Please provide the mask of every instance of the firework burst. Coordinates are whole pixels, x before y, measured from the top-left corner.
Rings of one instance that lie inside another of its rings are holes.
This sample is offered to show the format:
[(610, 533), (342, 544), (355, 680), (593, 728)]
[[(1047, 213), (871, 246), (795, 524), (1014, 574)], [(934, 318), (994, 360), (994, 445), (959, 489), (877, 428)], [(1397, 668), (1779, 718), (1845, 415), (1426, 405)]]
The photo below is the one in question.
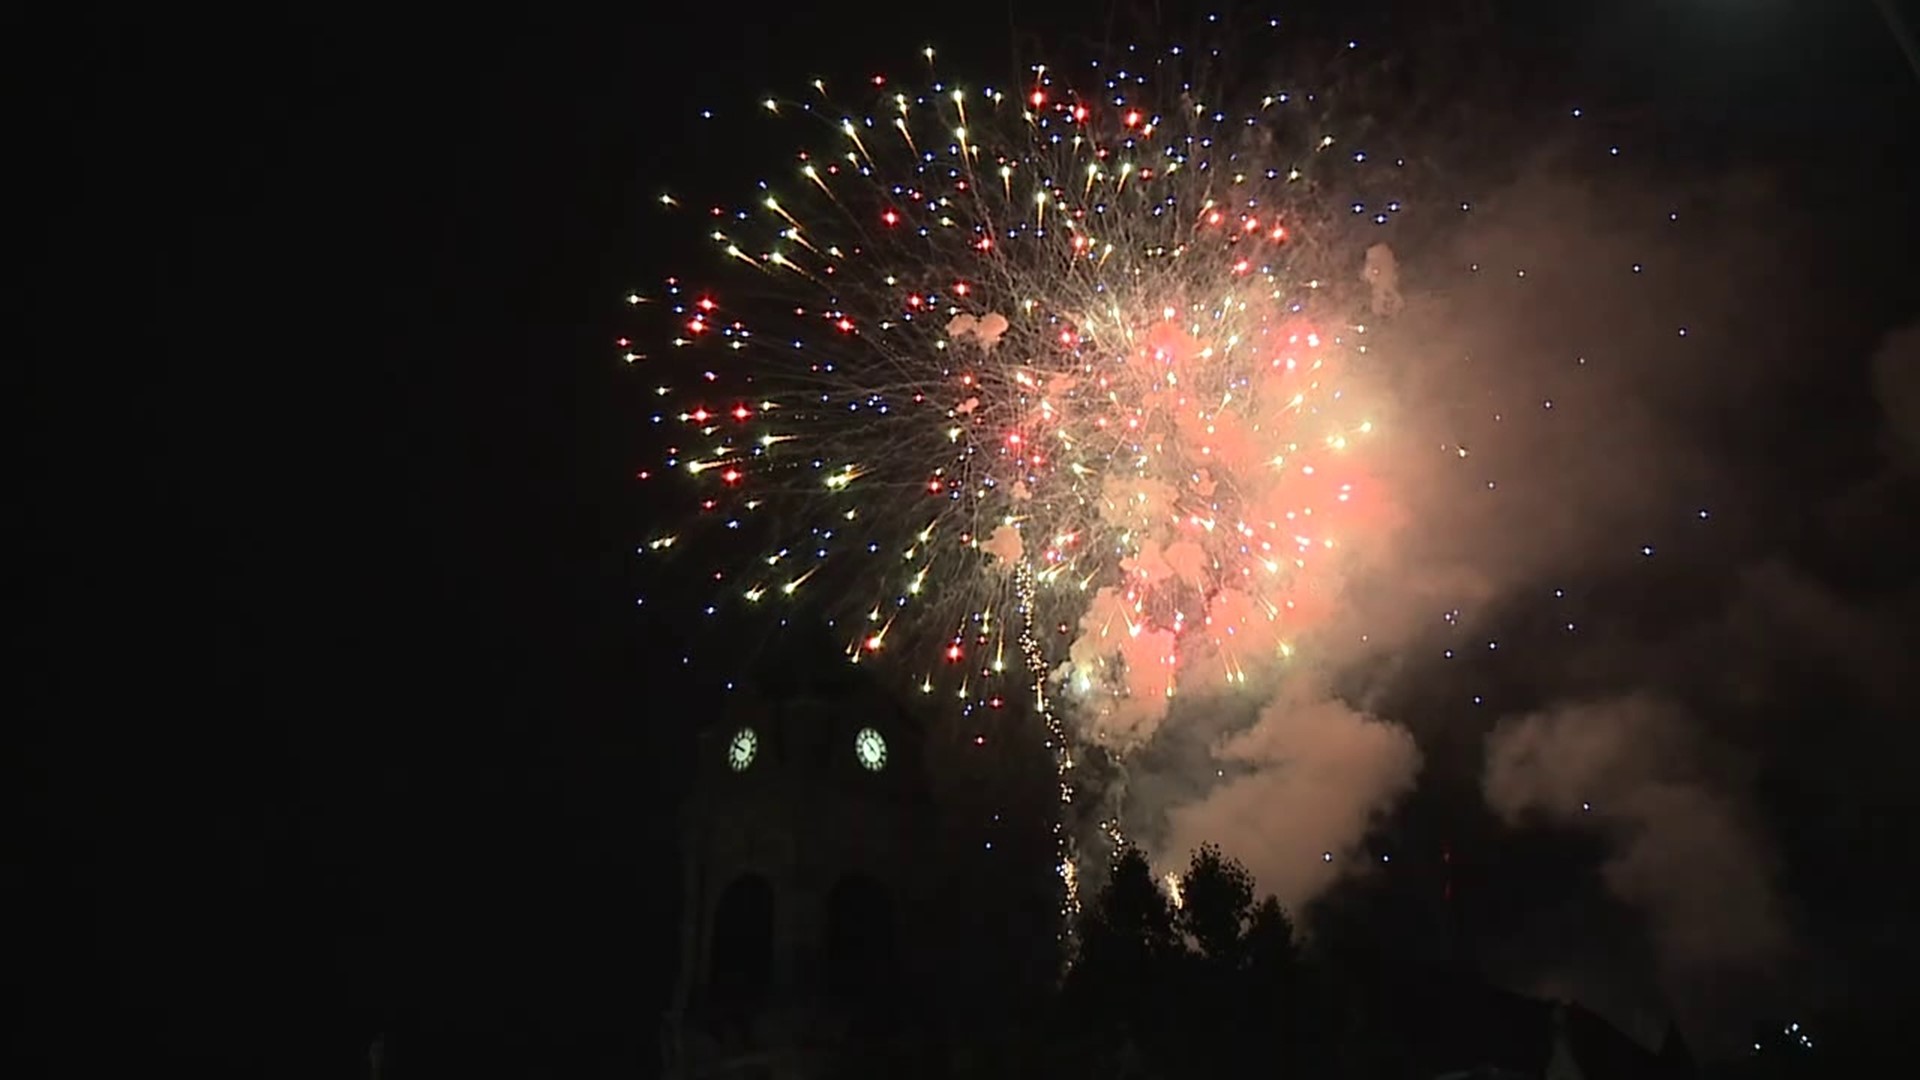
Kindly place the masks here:
[[(813, 100), (762, 104), (816, 139), (745, 209), (713, 208), (711, 237), (733, 270), (669, 282), (659, 299), (678, 323), (671, 343), (705, 358), (688, 380), (660, 391), (680, 401), (667, 466), (695, 480), (695, 514), (647, 546), (742, 553), (711, 577), (744, 603), (812, 601), (842, 633), (849, 659), (898, 654), (921, 691), (954, 693), (967, 709), (1005, 704), (1009, 673), (1051, 719), (1050, 686), (1073, 696), (1080, 728), (1121, 748), (1149, 737), (1178, 687), (1192, 680), (1233, 684), (1278, 657), (1336, 601), (1336, 558), (1347, 535), (1375, 526), (1385, 497), (1368, 482), (1367, 319), (1390, 316), (1399, 304), (1387, 227), (1400, 216), (1398, 159), (1370, 165), (1366, 149), (1345, 144), (1312, 88), (1275, 86), (1242, 98), (1203, 91), (1176, 50), (1135, 70), (1099, 67), (1086, 90), (1038, 65), (1015, 91), (929, 81), (910, 91), (873, 79), (871, 109), (842, 110), (817, 82)], [(710, 526), (730, 541), (718, 549), (700, 534)]]

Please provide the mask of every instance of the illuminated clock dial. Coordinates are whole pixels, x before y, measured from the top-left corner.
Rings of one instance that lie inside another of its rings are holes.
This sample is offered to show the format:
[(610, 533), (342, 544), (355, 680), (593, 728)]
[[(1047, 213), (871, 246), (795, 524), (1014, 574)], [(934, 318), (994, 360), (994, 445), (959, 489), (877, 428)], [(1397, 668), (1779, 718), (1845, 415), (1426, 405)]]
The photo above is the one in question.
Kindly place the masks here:
[(887, 749), (885, 741), (879, 732), (872, 728), (863, 728), (857, 733), (854, 743), (855, 754), (861, 765), (871, 771), (879, 771), (886, 763)]
[(733, 735), (728, 746), (728, 765), (734, 771), (743, 771), (753, 763), (757, 749), (757, 733), (751, 728), (742, 728)]

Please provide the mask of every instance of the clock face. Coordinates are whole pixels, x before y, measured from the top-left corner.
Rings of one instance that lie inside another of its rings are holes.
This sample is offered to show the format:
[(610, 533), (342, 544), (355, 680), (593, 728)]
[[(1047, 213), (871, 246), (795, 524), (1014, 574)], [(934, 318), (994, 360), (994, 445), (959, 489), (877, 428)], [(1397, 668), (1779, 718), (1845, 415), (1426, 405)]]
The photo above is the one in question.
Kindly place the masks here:
[(757, 749), (757, 733), (751, 728), (742, 728), (733, 735), (728, 747), (728, 765), (734, 771), (744, 771), (753, 762)]
[(872, 728), (863, 728), (856, 735), (854, 745), (856, 756), (861, 765), (871, 771), (877, 771), (885, 765), (887, 752), (885, 740), (878, 731)]

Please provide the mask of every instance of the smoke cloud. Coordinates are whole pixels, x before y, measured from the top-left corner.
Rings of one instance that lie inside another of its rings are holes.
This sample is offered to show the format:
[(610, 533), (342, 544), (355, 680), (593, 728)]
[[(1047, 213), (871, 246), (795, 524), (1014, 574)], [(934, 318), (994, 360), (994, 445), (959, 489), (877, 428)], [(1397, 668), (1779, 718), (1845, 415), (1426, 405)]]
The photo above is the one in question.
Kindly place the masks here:
[(1412, 788), (1422, 758), (1408, 729), (1360, 712), (1297, 681), (1261, 710), (1251, 726), (1221, 739), (1211, 750), (1222, 774), (1231, 773), (1200, 798), (1174, 807), (1168, 816), (1167, 847), (1181, 853), (1221, 837), (1231, 837), (1234, 851), (1265, 888), (1296, 909), (1321, 892), (1345, 870), (1370, 826)]
[(1602, 877), (1612, 894), (1647, 915), (1659, 954), (1675, 976), (1686, 978), (1772, 963), (1786, 945), (1787, 934), (1768, 853), (1741, 805), (1711, 775), (1712, 763), (1727, 756), (1702, 734), (1700, 724), (1673, 703), (1638, 696), (1503, 720), (1487, 739), (1484, 785), (1488, 805), (1509, 825), (1540, 823), (1592, 831), (1608, 841)]
[[(1749, 177), (1685, 183), (1547, 152), (1417, 243), (1370, 251), (1357, 271), (1375, 317), (1363, 391), (1381, 402), (1376, 483), (1395, 504), (1366, 536), (1349, 536), (1332, 610), (1258, 686), (1183, 696), (1136, 733), (1148, 740), (1126, 763), (1126, 819), (1170, 867), (1203, 841), (1218, 842), (1296, 910), (1371, 861), (1354, 857), (1419, 782), (1478, 792), (1495, 827), (1514, 835), (1566, 835), (1601, 852), (1594, 879), (1625, 926), (1642, 925), (1649, 971), (1622, 976), (1628, 951), (1528, 948), (1531, 984), (1615, 1002), (1625, 982), (1639, 987), (1632, 1007), (1681, 1018), (1709, 1045), (1751, 1019), (1765, 995), (1824, 963), (1786, 883), (1810, 849), (1762, 781), (1790, 771), (1824, 809), (1897, 798), (1896, 768), (1913, 750), (1900, 703), (1911, 700), (1920, 590), (1889, 554), (1920, 543), (1912, 522), (1887, 509), (1913, 499), (1920, 466), (1920, 325), (1875, 341), (1834, 339), (1851, 311), (1842, 287), (1820, 280), (1814, 224), (1769, 183)], [(1879, 461), (1838, 449), (1810, 402), (1853, 395), (1880, 408)], [(1430, 745), (1478, 742), (1479, 777), (1434, 776)]]

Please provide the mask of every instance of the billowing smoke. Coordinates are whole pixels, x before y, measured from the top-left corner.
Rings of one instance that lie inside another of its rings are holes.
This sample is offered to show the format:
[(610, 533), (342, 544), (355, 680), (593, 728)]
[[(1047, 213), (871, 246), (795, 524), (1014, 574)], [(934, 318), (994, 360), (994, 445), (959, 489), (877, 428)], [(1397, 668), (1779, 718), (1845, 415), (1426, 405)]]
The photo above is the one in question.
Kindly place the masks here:
[[(1654, 413), (1662, 399), (1685, 402), (1700, 384), (1686, 372), (1680, 299), (1640, 285), (1649, 262), (1666, 278), (1691, 279), (1675, 261), (1652, 262), (1676, 244), (1657, 235), (1670, 223), (1655, 204), (1622, 208), (1547, 162), (1473, 209), (1424, 249), (1401, 253), (1374, 246), (1359, 273), (1384, 324), (1372, 328), (1374, 365), (1355, 374), (1360, 393), (1383, 404), (1376, 481), (1395, 509), (1342, 540), (1346, 554), (1327, 618), (1297, 642), (1297, 659), (1280, 664), (1264, 702), (1251, 710), (1241, 694), (1188, 693), (1163, 730), (1184, 748), (1143, 755), (1131, 765), (1130, 812), (1149, 821), (1164, 817), (1168, 859), (1209, 838), (1229, 847), (1288, 902), (1302, 906), (1358, 861), (1344, 857), (1411, 786), (1421, 759), (1414, 736), (1428, 720), (1405, 684), (1419, 675), (1400, 659), (1415, 650), (1435, 655), (1518, 593), (1587, 576), (1596, 565), (1631, 562), (1641, 545), (1640, 523), (1701, 477), (1700, 466)], [(1212, 776), (1216, 783), (1197, 790), (1175, 774)], [(1196, 769), (1192, 760), (1203, 745), (1212, 768)]]
[(1607, 842), (1602, 877), (1612, 894), (1646, 915), (1663, 962), (1681, 979), (1770, 964), (1788, 943), (1771, 857), (1744, 807), (1713, 774), (1716, 762), (1728, 755), (1704, 736), (1701, 724), (1673, 703), (1646, 696), (1634, 696), (1502, 720), (1487, 740), (1484, 784), (1487, 803), (1505, 822), (1518, 827), (1537, 823), (1593, 831)]
[(1347, 867), (1370, 826), (1412, 788), (1420, 766), (1421, 755), (1407, 728), (1365, 714), (1299, 680), (1287, 683), (1249, 727), (1226, 736), (1210, 749), (1223, 778), (1200, 798), (1173, 807), (1168, 815), (1167, 848), (1182, 853), (1220, 837), (1230, 838), (1235, 852), (1265, 888), (1296, 909), (1325, 889)]
[[(1436, 778), (1427, 744), (1484, 738), (1476, 787), (1500, 829), (1596, 846), (1604, 898), (1649, 954), (1634, 1006), (1684, 1019), (1712, 1040), (1777, 1000), (1815, 993), (1790, 973), (1830, 964), (1806, 938), (1803, 906), (1782, 901), (1795, 852), (1782, 811), (1757, 795), (1763, 775), (1789, 767), (1830, 801), (1893, 799), (1912, 739), (1897, 718), (1912, 689), (1918, 591), (1883, 553), (1920, 543), (1910, 520), (1887, 509), (1913, 499), (1920, 466), (1920, 326), (1871, 342), (1832, 334), (1852, 309), (1806, 257), (1817, 229), (1769, 184), (1747, 178), (1688, 184), (1544, 155), (1419, 244), (1368, 254), (1360, 276), (1374, 288), (1372, 391), (1383, 401), (1379, 482), (1399, 505), (1391, 527), (1348, 538), (1335, 612), (1299, 640), (1261, 692), (1183, 693), (1151, 743), (1127, 762), (1127, 818), (1170, 867), (1201, 841), (1218, 842), (1296, 909), (1369, 860), (1351, 858), (1417, 783)], [(1628, 949), (1555, 952), (1551, 941), (1526, 948), (1532, 986), (1613, 999)], [(1808, 402), (1850, 395), (1879, 404), (1881, 460), (1852, 458), (1812, 430)], [(1812, 712), (1780, 704), (1813, 698), (1828, 704)]]

